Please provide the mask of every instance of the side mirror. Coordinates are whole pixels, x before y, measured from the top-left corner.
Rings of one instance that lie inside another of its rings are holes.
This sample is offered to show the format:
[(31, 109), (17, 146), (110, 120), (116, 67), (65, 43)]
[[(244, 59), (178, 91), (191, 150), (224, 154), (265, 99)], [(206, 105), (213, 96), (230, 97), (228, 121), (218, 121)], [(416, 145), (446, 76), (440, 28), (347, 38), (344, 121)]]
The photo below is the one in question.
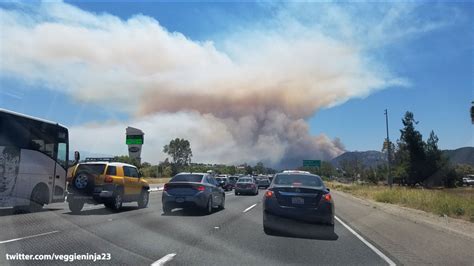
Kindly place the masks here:
[(80, 159), (80, 155), (79, 151), (75, 151), (74, 154), (74, 164), (75, 164), (79, 163)]

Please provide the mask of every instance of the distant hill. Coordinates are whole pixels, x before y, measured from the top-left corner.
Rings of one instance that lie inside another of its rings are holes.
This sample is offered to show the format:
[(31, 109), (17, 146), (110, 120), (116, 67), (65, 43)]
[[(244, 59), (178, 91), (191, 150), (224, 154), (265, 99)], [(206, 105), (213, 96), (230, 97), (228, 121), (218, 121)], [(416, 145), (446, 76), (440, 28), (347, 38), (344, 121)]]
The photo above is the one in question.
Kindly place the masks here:
[[(334, 158), (330, 162), (336, 167), (340, 167), (342, 161), (350, 161), (348, 162), (358, 161), (362, 164), (367, 167), (373, 167), (382, 164), (386, 164), (386, 156), (384, 153), (377, 151), (355, 151), (351, 152), (346, 152)], [(468, 164), (474, 166), (474, 147), (464, 147), (453, 150), (443, 150), (443, 152), (449, 159), (453, 164)]]
[(457, 164), (468, 164), (472, 166), (474, 166), (474, 147), (464, 147), (453, 150), (443, 150), (443, 153), (449, 158), (452, 163)]
[(376, 166), (380, 164), (385, 164), (387, 160), (386, 161), (386, 156), (384, 153), (377, 151), (356, 151), (352, 152), (346, 152), (338, 156), (331, 160), (331, 164), (336, 167), (340, 167), (342, 162), (345, 161), (351, 162), (358, 161), (363, 165), (367, 167), (372, 167)]

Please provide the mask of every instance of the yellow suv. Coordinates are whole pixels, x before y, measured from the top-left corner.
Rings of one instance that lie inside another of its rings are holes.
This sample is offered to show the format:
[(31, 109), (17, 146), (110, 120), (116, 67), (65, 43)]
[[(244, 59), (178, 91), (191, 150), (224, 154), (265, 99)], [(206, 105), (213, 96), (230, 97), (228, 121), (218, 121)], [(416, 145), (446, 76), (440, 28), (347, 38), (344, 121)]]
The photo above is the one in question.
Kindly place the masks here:
[(103, 204), (108, 208), (117, 211), (121, 209), (123, 202), (137, 202), (139, 208), (146, 208), (149, 201), (149, 184), (141, 177), (140, 173), (136, 167), (132, 165), (124, 163), (116, 162), (109, 158), (86, 158), (85, 162), (79, 163), (72, 168), (71, 174), (68, 178), (68, 188), (67, 201), (71, 212), (76, 213), (81, 211), (85, 203), (99, 204)]

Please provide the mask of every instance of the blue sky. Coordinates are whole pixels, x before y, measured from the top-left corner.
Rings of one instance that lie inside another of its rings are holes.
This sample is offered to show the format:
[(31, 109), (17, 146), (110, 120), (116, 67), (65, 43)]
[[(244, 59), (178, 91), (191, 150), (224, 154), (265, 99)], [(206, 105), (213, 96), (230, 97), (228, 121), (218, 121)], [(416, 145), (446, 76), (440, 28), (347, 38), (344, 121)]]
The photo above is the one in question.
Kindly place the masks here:
[[(441, 149), (450, 149), (466, 146), (474, 146), (473, 131), (469, 115), (470, 104), (473, 99), (474, 77), (474, 34), (472, 30), (474, 23), (474, 5), (469, 3), (399, 4), (394, 8), (386, 4), (330, 4), (308, 3), (304, 4), (232, 3), (180, 3), (120, 2), (112, 4), (108, 1), (65, 1), (70, 4), (98, 16), (106, 14), (115, 16), (125, 21), (139, 14), (153, 18), (169, 32), (178, 32), (195, 42), (212, 41), (217, 51), (225, 51), (232, 57), (228, 44), (233, 35), (266, 29), (270, 32), (284, 21), (290, 29), (294, 23), (299, 27), (316, 29), (321, 33), (343, 43), (352, 44), (366, 62), (367, 68), (378, 74), (380, 70), (404, 82), (388, 83), (382, 87), (346, 99), (339, 105), (319, 106), (313, 115), (303, 117), (308, 123), (311, 134), (318, 135), (322, 133), (331, 138), (339, 137), (347, 150), (380, 150), (385, 134), (384, 108), (389, 108), (391, 139), (398, 139), (401, 119), (405, 111), (412, 111), (419, 122), (418, 127), (425, 137), (433, 130), (439, 136)], [(21, 76), (0, 71), (0, 106), (6, 108), (60, 122), (69, 126), (80, 126), (87, 123), (110, 121), (126, 121), (136, 117), (133, 112), (108, 105), (82, 99), (66, 91), (54, 89), (52, 85), (35, 82)], [(388, 21), (382, 32), (370, 31), (383, 21)], [(5, 10), (18, 9), (18, 4), (5, 4), (0, 4)], [(390, 14), (396, 17), (390, 21)], [(24, 9), (28, 14), (28, 4)], [(253, 41), (245, 39), (250, 45)]]

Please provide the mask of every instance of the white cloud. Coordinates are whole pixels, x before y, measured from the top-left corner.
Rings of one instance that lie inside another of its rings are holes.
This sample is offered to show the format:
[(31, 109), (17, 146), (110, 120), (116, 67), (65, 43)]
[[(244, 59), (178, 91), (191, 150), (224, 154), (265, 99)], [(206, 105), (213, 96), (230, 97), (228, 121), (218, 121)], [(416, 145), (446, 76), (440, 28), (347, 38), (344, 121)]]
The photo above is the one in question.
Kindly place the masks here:
[[(408, 82), (389, 73), (384, 65), (367, 56), (365, 45), (355, 36), (362, 31), (350, 24), (352, 16), (338, 8), (328, 9), (327, 16), (322, 16), (318, 23), (305, 25), (292, 18), (292, 13), (281, 12), (275, 22), (278, 28), (269, 28), (262, 25), (230, 34), (219, 41), (221, 49), (217, 49), (213, 42), (196, 42), (177, 32), (170, 32), (152, 18), (138, 15), (126, 20), (107, 14), (93, 14), (64, 3), (43, 3), (32, 13), (16, 10), (0, 10), (1, 43), (0, 54), (2, 61), (0, 71), (32, 82), (45, 83), (52, 89), (64, 92), (79, 100), (108, 106), (134, 115), (130, 121), (72, 127), (70, 131), (72, 144), (80, 149), (98, 153), (126, 153), (122, 141), (124, 128), (129, 125), (142, 128), (146, 134), (145, 160), (154, 162), (165, 159), (160, 149), (173, 137), (190, 138), (197, 161), (234, 163), (264, 161), (274, 165), (291, 165), (303, 158), (330, 158), (344, 151), (339, 140), (333, 141), (325, 136), (311, 136), (305, 120), (322, 108), (334, 106), (356, 97), (365, 97), (375, 91), (395, 85), (405, 86)], [(375, 30), (375, 42), (384, 37), (388, 28), (397, 21), (400, 12), (394, 11)], [(324, 25), (332, 25), (340, 34), (328, 34)]]

